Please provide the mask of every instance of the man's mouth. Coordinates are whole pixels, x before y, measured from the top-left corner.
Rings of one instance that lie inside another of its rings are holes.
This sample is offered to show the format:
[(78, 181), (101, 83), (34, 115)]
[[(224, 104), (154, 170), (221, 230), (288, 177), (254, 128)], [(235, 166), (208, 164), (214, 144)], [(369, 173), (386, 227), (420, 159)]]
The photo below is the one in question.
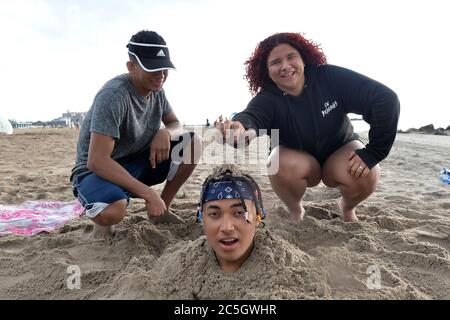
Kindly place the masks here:
[(159, 85), (164, 82), (164, 77), (159, 77), (161, 78), (153, 78), (152, 81), (153, 83)]
[(236, 238), (225, 238), (227, 239), (222, 239), (219, 241), (224, 249), (230, 249), (234, 247), (238, 242), (239, 240)]

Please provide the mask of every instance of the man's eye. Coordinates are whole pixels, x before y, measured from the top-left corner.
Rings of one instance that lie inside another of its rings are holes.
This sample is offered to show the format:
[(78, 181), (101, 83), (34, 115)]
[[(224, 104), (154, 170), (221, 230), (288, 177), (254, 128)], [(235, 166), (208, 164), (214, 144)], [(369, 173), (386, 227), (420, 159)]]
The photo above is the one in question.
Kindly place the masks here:
[(211, 217), (217, 217), (218, 215), (218, 213), (216, 212), (208, 212), (207, 215)]
[(243, 211), (237, 211), (236, 210), (235, 215), (241, 217), (239, 216), (244, 216), (245, 212)]

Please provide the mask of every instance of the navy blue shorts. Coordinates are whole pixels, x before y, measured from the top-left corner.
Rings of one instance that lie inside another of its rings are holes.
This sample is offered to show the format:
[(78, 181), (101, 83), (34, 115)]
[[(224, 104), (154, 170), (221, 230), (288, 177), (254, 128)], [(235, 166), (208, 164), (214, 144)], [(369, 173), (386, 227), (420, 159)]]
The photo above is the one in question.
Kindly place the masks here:
[[(116, 201), (124, 199), (128, 202), (133, 195), (123, 188), (91, 172), (74, 182), (74, 194), (86, 210), (86, 215), (91, 218), (94, 218), (110, 204)], [(175, 174), (180, 163), (172, 160), (172, 153), (173, 149), (177, 144), (182, 143), (182, 147), (187, 144), (186, 138), (192, 137), (193, 133), (182, 134), (180, 141), (171, 141), (171, 150), (169, 154), (169, 159), (156, 164), (155, 170), (150, 166), (150, 148), (123, 163), (118, 161), (134, 178), (147, 185), (152, 186), (164, 182), (166, 179), (171, 180)], [(178, 156), (183, 156), (182, 148)]]

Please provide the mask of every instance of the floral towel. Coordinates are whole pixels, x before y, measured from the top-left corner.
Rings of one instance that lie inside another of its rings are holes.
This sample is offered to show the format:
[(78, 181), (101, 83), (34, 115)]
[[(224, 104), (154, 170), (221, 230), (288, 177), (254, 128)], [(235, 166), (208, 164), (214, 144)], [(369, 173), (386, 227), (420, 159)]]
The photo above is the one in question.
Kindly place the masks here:
[(0, 205), (0, 236), (11, 234), (26, 235), (35, 235), (41, 232), (54, 230), (62, 226), (71, 219), (77, 218), (83, 213), (84, 209), (77, 199), (70, 202), (46, 201), (28, 201), (19, 205)]

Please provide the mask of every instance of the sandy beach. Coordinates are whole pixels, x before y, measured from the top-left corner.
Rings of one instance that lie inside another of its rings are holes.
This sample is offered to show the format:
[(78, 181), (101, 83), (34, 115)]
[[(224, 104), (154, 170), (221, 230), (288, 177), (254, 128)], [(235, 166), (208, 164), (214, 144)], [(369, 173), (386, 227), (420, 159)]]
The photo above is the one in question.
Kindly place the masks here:
[[(8, 235), (0, 237), (0, 299), (450, 299), (450, 186), (439, 181), (439, 172), (444, 167), (450, 168), (450, 136), (399, 134), (389, 157), (381, 163), (381, 182), (376, 192), (358, 208), (358, 214), (366, 216), (366, 220), (345, 224), (337, 215), (338, 191), (321, 185), (307, 191), (305, 198), (306, 218), (300, 223), (288, 222), (286, 210), (273, 192), (262, 164), (243, 166), (260, 185), (267, 210), (266, 227), (257, 231), (255, 250), (238, 272), (230, 274), (222, 272), (206, 242), (201, 225), (195, 221), (195, 213), (201, 184), (215, 165), (204, 163), (199, 165), (177, 196), (172, 207), (187, 225), (156, 224), (148, 220), (142, 200), (132, 199), (127, 216), (117, 227), (115, 237), (109, 240), (92, 238), (93, 223), (84, 215), (53, 232), (29, 236)], [(19, 204), (28, 200), (70, 201), (74, 199), (69, 181), (70, 171), (74, 163), (78, 133), (77, 129), (16, 129), (13, 135), (0, 135), (0, 205)], [(78, 288), (68, 288), (72, 267), (77, 266), (81, 276)]]

